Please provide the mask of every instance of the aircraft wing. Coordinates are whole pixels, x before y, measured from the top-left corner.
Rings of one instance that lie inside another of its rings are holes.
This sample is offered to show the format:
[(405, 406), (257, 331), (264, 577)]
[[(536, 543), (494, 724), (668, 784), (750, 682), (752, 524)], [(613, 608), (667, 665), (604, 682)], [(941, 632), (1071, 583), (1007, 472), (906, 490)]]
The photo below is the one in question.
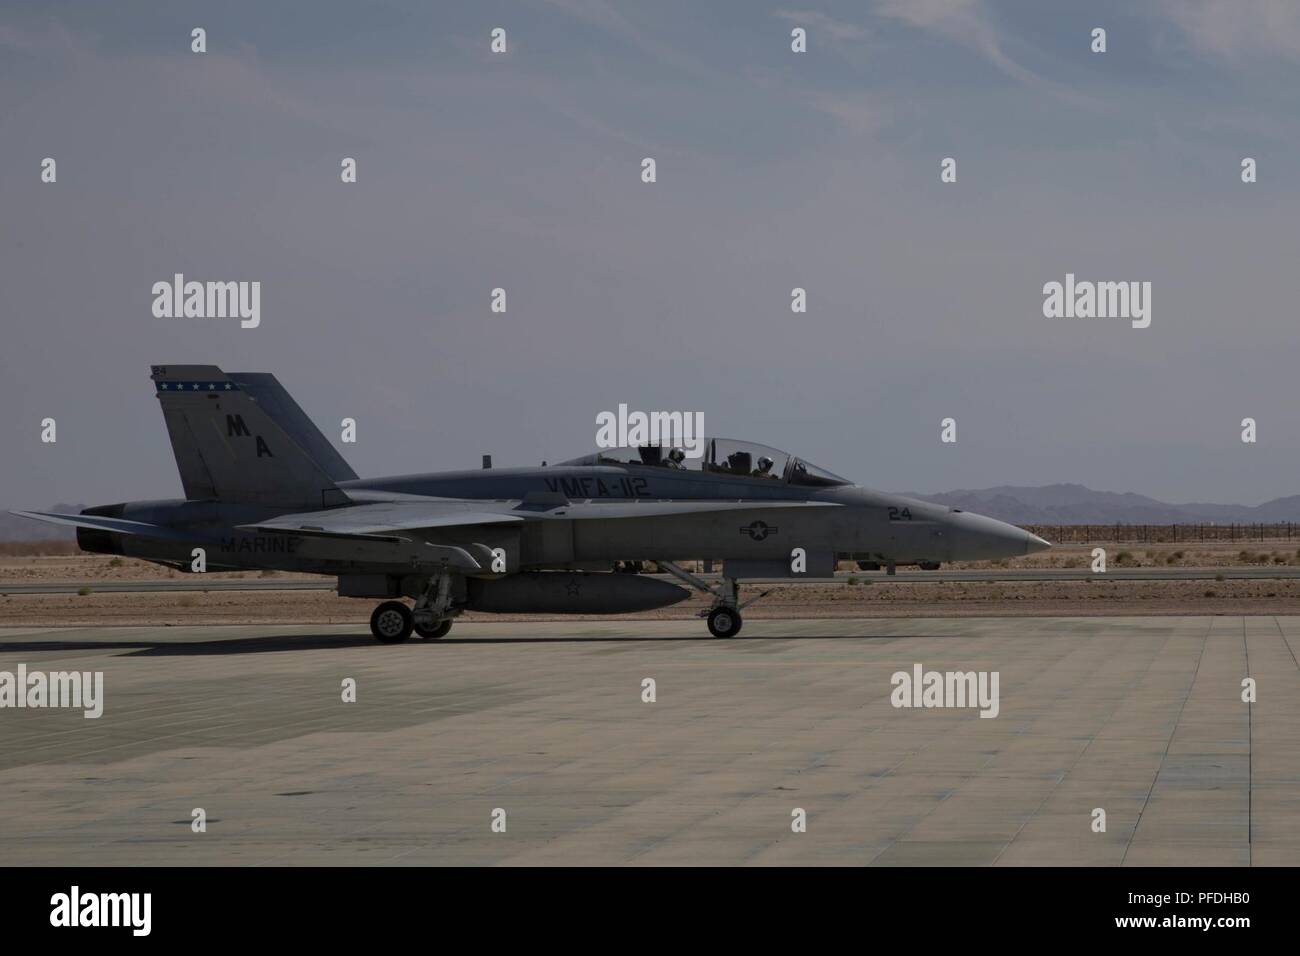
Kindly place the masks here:
[(688, 514), (704, 514), (736, 510), (766, 510), (841, 507), (831, 502), (788, 501), (602, 500), (539, 504), (442, 499), (414, 500), (407, 497), (397, 501), (361, 504), (322, 511), (288, 514), (241, 526), (239, 530), (354, 538), (386, 539), (398, 532), (453, 528), (543, 520), (617, 519)]
[(707, 514), (728, 511), (780, 510), (802, 510), (812, 508), (833, 508), (842, 506), (833, 502), (765, 500), (704, 500), (594, 499), (558, 505), (546, 512), (534, 513), (533, 517), (576, 519), (613, 519), (692, 514)]
[(475, 506), (479, 503), (431, 500), (427, 503), (406, 501), (355, 505), (322, 511), (282, 515), (252, 524), (239, 526), (241, 530), (347, 537), (373, 537), (387, 535), (397, 531), (519, 522), (525, 520), (524, 516), (500, 512), (483, 511)]

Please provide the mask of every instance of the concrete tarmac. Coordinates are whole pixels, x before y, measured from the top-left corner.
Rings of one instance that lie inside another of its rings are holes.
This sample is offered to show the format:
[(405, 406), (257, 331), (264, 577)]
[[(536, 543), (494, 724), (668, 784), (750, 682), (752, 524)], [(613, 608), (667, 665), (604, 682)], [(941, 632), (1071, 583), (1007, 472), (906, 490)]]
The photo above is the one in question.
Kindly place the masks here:
[[(456, 624), (446, 640), (383, 647), (355, 626), (0, 629), (0, 671), (103, 671), (105, 712), (96, 720), (72, 709), (0, 709), (0, 860), (7, 864), (137, 865), (393, 864), (1300, 865), (1300, 617), (1184, 617), (750, 621), (735, 640), (712, 639), (699, 621)], [(891, 707), (892, 673), (925, 670), (999, 672), (999, 714), (986, 720), (976, 710)], [(1242, 703), (1242, 679), (1257, 680), (1257, 702)], [(341, 700), (344, 680), (356, 680), (356, 703)], [(806, 811), (807, 832), (791, 832), (797, 809)], [(191, 828), (195, 808), (206, 812), (206, 833)], [(655, 680), (655, 703), (642, 702), (646, 678)], [(1105, 832), (1093, 832), (1094, 809), (1105, 810)]]

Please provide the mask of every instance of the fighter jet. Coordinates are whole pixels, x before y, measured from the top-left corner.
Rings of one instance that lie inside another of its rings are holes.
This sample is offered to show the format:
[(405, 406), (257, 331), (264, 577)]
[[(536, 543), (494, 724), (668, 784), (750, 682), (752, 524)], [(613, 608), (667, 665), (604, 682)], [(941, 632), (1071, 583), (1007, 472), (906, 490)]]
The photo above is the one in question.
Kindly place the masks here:
[[(707, 439), (694, 459), (676, 447), (657, 445), (608, 449), (546, 467), (476, 469), (360, 479), (272, 374), (224, 372), (213, 365), (152, 366), (152, 376), (185, 493), (184, 499), (127, 502), (88, 508), (79, 514), (13, 512), (27, 517), (76, 527), (79, 546), (87, 552), (129, 556), (185, 571), (270, 569), (336, 575), (338, 595), (381, 600), (369, 620), (373, 636), (385, 644), (444, 637), (460, 612), (611, 614), (675, 605), (697, 588), (713, 599), (702, 615), (715, 638), (736, 636), (742, 624), (741, 580), (831, 578), (841, 557), (892, 566), (1021, 556), (1049, 547), (1049, 542), (1012, 525), (944, 506), (868, 490), (798, 457), (762, 445), (721, 438)], [(659, 577), (614, 572), (618, 562), (652, 562), (686, 588)], [(721, 561), (721, 580), (715, 584), (682, 566), (692, 558)]]

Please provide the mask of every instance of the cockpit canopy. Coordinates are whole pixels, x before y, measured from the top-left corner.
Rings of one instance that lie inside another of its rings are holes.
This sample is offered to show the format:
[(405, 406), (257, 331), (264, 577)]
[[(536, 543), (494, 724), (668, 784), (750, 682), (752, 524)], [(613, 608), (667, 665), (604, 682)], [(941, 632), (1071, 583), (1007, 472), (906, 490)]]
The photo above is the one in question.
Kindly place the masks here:
[(782, 481), (792, 485), (815, 486), (834, 486), (852, 484), (848, 480), (780, 450), (756, 443), (724, 438), (705, 439), (703, 455), (694, 458), (688, 457), (682, 447), (647, 445), (603, 449), (594, 454), (559, 463), (564, 466), (627, 465), (654, 468), (665, 468), (690, 472)]

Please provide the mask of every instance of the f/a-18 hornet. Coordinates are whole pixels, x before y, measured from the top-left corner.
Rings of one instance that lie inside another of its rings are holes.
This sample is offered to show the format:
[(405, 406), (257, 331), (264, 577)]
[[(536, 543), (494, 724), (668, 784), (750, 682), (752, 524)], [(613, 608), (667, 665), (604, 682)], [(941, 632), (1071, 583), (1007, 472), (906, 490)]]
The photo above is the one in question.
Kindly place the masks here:
[[(152, 373), (186, 498), (91, 507), (76, 515), (16, 511), (26, 517), (75, 526), (84, 551), (134, 557), (188, 571), (201, 559), (207, 570), (271, 569), (335, 575), (340, 596), (383, 599), (371, 616), (371, 631), (383, 643), (444, 636), (461, 611), (603, 614), (639, 611), (671, 605), (689, 597), (690, 591), (662, 578), (614, 572), (615, 563), (651, 562), (685, 584), (712, 595), (711, 607), (701, 613), (717, 638), (737, 635), (742, 623), (741, 579), (831, 577), (839, 557), (888, 566), (1020, 556), (1049, 547), (1048, 542), (1012, 525), (953, 508), (864, 489), (802, 459), (765, 446), (721, 438), (705, 440), (702, 455), (688, 459), (680, 448), (657, 445), (611, 449), (546, 467), (480, 469), (360, 479), (272, 374), (224, 372), (215, 366), (153, 366)], [(716, 586), (681, 566), (688, 559), (721, 560), (721, 580)]]

